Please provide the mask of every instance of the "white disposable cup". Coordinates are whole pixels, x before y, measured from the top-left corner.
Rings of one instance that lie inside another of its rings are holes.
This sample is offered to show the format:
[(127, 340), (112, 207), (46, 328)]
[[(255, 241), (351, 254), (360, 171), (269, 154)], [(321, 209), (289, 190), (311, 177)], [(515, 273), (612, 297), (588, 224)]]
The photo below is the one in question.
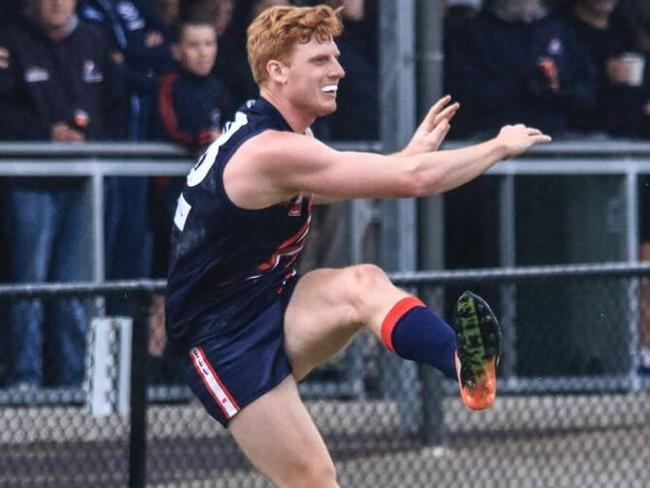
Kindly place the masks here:
[(621, 59), (628, 66), (628, 78), (627, 82), (629, 86), (633, 86), (637, 87), (642, 85), (643, 83), (645, 64), (645, 60), (644, 56), (638, 53), (632, 52), (622, 53)]

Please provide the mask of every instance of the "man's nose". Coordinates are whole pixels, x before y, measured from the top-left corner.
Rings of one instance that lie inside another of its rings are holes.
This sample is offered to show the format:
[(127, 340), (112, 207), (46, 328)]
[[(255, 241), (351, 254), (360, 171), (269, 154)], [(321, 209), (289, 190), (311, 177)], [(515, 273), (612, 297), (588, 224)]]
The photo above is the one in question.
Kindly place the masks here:
[(346, 75), (345, 71), (337, 59), (335, 62), (334, 73), (332, 76), (338, 78), (336, 79), (340, 79), (342, 78)]

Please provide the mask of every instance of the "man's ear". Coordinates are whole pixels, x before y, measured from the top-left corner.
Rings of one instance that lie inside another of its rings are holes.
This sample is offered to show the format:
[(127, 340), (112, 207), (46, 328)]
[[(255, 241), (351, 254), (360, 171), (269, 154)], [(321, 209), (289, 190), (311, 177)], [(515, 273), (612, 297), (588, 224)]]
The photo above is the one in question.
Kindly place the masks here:
[(282, 85), (286, 84), (287, 80), (287, 71), (288, 67), (281, 61), (272, 59), (267, 62), (266, 68), (270, 78), (276, 82)]

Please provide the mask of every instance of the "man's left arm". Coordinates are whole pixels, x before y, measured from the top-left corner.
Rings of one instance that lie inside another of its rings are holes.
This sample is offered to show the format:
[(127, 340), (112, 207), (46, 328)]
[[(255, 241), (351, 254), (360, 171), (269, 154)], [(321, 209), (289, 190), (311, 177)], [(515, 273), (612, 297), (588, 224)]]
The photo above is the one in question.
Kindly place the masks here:
[[(406, 156), (435, 151), (441, 146), (449, 130), (451, 120), (460, 107), (457, 102), (451, 103), (451, 97), (446, 95), (434, 103), (412, 137), (406, 147), (394, 155), (401, 156)], [(313, 195), (313, 204), (327, 204), (342, 201), (343, 199), (324, 196), (322, 195)], [(306, 134), (313, 137), (313, 135), (310, 131)]]

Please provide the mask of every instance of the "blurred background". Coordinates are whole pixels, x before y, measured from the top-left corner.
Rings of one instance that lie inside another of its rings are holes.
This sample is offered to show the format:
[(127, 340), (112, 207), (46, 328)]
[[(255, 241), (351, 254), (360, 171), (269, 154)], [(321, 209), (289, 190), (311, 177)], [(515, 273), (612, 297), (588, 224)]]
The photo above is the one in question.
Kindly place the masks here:
[[(328, 0), (341, 11), (345, 31), (337, 41), (346, 75), (338, 92), (338, 112), (313, 124), (315, 135), (340, 150), (391, 152), (403, 147), (432, 103), (445, 93), (462, 103), (443, 150), (492, 137), (507, 123), (528, 123), (554, 136), (554, 143), (498, 165), (474, 181), (442, 196), (390, 201), (361, 200), (315, 208), (311, 240), (300, 265), (302, 270), (373, 261), (447, 317), (461, 290), (471, 288), (487, 298), (500, 318), (505, 336), (497, 404), (488, 413), (465, 412), (453, 385), (430, 369), (391, 358), (373, 338), (362, 334), (347, 350), (301, 383), (301, 391), (337, 463), (341, 486), (422, 487), (645, 487), (650, 476), (650, 237), (650, 3), (641, 0)], [(251, 468), (225, 431), (212, 421), (179, 380), (167, 358), (164, 329), (164, 295), (169, 236), (176, 199), (188, 170), (241, 105), (258, 94), (245, 57), (245, 28), (263, 9), (280, 4), (310, 5), (321, 2), (276, 0), (5, 0), (0, 13), (0, 480), (1, 487), (270, 486)]]

